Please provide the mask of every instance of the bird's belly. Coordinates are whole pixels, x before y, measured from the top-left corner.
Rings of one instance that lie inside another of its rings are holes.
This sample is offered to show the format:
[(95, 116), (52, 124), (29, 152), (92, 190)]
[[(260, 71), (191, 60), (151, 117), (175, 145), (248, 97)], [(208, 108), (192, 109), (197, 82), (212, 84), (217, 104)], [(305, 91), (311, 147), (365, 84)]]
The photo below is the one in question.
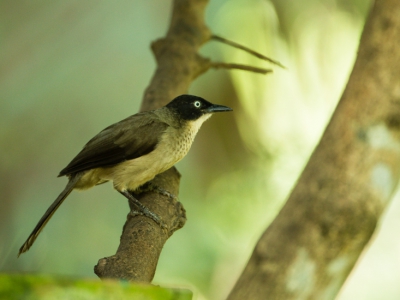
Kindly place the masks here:
[(172, 167), (175, 163), (182, 159), (187, 152), (185, 153), (173, 151), (163, 151), (156, 149), (148, 154), (135, 159), (126, 161), (121, 163), (107, 171), (108, 175), (108, 180), (112, 180), (115, 188), (118, 190), (135, 190), (142, 185), (151, 180), (157, 175)]

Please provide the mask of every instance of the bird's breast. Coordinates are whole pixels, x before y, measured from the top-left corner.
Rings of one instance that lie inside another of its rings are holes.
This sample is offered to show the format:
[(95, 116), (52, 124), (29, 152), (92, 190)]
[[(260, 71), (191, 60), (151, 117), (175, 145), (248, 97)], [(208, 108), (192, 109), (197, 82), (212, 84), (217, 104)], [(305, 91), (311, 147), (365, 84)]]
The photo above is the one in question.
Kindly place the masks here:
[(188, 152), (190, 149), (194, 139), (197, 132), (191, 128), (185, 128), (180, 130), (173, 129), (167, 130), (162, 139), (157, 150), (165, 151), (166, 159), (169, 160), (170, 158), (170, 163), (174, 164), (181, 160)]

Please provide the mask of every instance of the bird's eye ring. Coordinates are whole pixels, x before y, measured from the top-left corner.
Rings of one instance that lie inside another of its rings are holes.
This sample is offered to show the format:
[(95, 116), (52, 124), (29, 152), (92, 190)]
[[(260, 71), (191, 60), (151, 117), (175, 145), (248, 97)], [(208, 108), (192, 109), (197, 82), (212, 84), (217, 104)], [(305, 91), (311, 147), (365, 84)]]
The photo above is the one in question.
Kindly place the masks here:
[(200, 101), (196, 101), (195, 100), (194, 105), (196, 108), (200, 108), (201, 106), (201, 102)]

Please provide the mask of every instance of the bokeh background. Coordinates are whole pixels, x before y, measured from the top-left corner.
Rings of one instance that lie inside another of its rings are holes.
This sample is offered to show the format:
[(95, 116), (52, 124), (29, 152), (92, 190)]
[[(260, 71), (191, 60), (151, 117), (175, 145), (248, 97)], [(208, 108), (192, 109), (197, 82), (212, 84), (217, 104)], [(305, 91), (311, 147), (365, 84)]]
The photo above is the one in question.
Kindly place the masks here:
[[(359, 0), (210, 0), (205, 19), (214, 33), (248, 46), (281, 62), (287, 69), (278, 68), (231, 47), (213, 41), (204, 46), (202, 53), (216, 61), (240, 63), (275, 69), (272, 74), (265, 76), (242, 71), (211, 70), (195, 81), (188, 92), (234, 108), (234, 113), (215, 116), (203, 126), (189, 154), (177, 167), (182, 174), (180, 198), (187, 211), (188, 220), (185, 227), (173, 235), (164, 248), (154, 282), (164, 286), (188, 287), (194, 290), (198, 299), (223, 299), (236, 281), (261, 233), (279, 211), (321, 135), (340, 96), (354, 61), (361, 32), (371, 1)], [(56, 178), (57, 174), (77, 153), (88, 140), (106, 126), (138, 111), (142, 96), (156, 66), (150, 50), (150, 43), (166, 33), (172, 2), (163, 0), (122, 0), (117, 2), (101, 0), (39, 0), (0, 0), (0, 271), (35, 272), (81, 277), (94, 277), (93, 267), (99, 259), (115, 253), (128, 208), (127, 202), (107, 184), (83, 193), (74, 192), (56, 213), (31, 250), (17, 259), (18, 250), (41, 216), (65, 185), (66, 178)], [(338, 299), (400, 299), (400, 201), (397, 195), (386, 213), (374, 237), (343, 288)]]

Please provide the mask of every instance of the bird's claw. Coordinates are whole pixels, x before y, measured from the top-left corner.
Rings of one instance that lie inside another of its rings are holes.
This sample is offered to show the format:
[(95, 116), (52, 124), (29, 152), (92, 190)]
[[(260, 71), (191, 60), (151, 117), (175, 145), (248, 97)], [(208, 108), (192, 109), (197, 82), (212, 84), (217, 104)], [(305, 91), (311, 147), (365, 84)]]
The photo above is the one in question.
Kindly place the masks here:
[(178, 200), (178, 197), (166, 190), (151, 182), (147, 182), (139, 188), (138, 189), (136, 192), (139, 192), (154, 191), (173, 200)]

